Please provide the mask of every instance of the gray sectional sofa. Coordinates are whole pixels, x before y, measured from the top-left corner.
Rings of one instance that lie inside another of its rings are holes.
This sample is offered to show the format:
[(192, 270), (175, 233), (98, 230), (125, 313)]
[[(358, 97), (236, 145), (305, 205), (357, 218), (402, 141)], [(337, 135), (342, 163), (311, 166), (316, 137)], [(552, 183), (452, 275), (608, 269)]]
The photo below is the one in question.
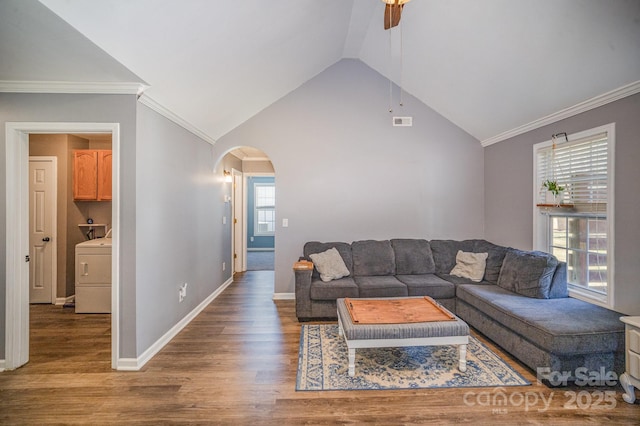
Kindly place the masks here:
[[(620, 314), (568, 296), (566, 265), (547, 253), (526, 251), (500, 246), (481, 239), (459, 241), (449, 240), (394, 239), (385, 241), (364, 240), (351, 243), (337, 242), (309, 242), (304, 245), (303, 258), (307, 260), (332, 248), (337, 250), (348, 271), (348, 276), (324, 282), (316, 270), (295, 270), (296, 315), (300, 321), (336, 318), (336, 302), (337, 298), (430, 296), (542, 376), (568, 371), (570, 380), (575, 379), (576, 371), (586, 372), (614, 371), (619, 374), (624, 371), (624, 326), (619, 320)], [(449, 274), (454, 268), (459, 251), (465, 253), (487, 253), (484, 272), (480, 281)]]

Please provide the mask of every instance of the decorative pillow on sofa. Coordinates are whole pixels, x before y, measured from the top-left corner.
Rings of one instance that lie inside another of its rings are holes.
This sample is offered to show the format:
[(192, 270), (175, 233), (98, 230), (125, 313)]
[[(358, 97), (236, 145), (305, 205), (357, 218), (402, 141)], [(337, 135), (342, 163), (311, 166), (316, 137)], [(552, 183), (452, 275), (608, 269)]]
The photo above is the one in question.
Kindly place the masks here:
[(558, 260), (553, 256), (547, 253), (539, 252), (526, 252), (514, 249), (509, 249), (504, 259), (497, 283), (498, 286), (522, 295), (535, 298), (546, 299), (550, 298), (550, 292), (552, 280), (556, 269), (558, 265)]
[(332, 247), (324, 252), (312, 254), (309, 255), (320, 275), (322, 281), (326, 282), (344, 277), (350, 274), (348, 269), (346, 266), (344, 261), (336, 248)]
[(479, 282), (483, 279), (485, 271), (487, 256), (488, 258), (488, 253), (481, 253), (463, 252), (462, 250), (458, 250), (456, 257), (456, 263), (449, 275), (454, 275), (460, 277), (467, 278), (475, 282)]

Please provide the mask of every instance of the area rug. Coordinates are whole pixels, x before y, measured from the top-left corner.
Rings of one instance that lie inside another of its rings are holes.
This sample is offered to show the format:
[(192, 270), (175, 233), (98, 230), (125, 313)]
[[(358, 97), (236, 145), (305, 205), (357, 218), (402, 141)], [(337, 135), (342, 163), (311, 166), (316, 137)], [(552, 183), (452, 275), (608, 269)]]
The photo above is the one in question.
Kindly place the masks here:
[(424, 388), (479, 387), (516, 386), (530, 385), (530, 383), (482, 343), (472, 336), (467, 347), (467, 371), (463, 373), (458, 370), (458, 346), (442, 346), (356, 349), (355, 377), (349, 377), (347, 347), (343, 337), (338, 335), (338, 324), (304, 324), (301, 329), (296, 390), (302, 391), (325, 390), (413, 389)]

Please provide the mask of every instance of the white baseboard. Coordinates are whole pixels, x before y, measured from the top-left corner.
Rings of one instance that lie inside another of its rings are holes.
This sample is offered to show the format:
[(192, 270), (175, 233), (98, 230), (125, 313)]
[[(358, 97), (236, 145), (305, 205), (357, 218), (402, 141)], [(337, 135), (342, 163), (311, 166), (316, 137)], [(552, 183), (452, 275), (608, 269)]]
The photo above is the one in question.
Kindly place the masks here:
[(0, 372), (1, 372), (5, 371), (6, 367), (6, 361), (4, 359), (0, 359)]
[(295, 300), (295, 293), (274, 293), (272, 299), (275, 300)]
[(168, 343), (187, 325), (207, 306), (223, 292), (233, 281), (233, 277), (231, 277), (195, 308), (145, 351), (137, 358), (119, 358), (117, 361), (116, 369), (120, 371), (138, 371), (156, 354)]
[(60, 297), (56, 298), (55, 303), (56, 306), (65, 305), (63, 304), (74, 302), (75, 298), (75, 295), (71, 295), (73, 296), (65, 297)]

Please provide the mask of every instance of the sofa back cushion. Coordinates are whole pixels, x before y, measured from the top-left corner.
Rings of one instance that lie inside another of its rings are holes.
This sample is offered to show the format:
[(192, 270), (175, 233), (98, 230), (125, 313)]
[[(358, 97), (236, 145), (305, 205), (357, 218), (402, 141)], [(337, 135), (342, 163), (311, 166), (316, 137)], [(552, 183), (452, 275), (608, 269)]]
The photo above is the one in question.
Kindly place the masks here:
[(456, 256), (458, 251), (469, 252), (474, 252), (474, 240), (454, 241), (456, 240), (432, 240), (429, 242), (431, 248), (435, 265), (435, 272), (442, 274), (449, 274), (455, 265), (456, 263)]
[(484, 280), (496, 284), (498, 280), (504, 258), (508, 249), (507, 247), (497, 245), (483, 239), (474, 240), (474, 247), (473, 251), (476, 253), (487, 253), (486, 265), (485, 269)]
[(549, 298), (564, 298), (568, 297), (567, 269), (567, 263), (559, 261), (553, 276), (549, 293)]
[(353, 276), (377, 276), (394, 275), (396, 271), (395, 258), (393, 249), (389, 240), (378, 241), (370, 240), (364, 240), (360, 241), (356, 241), (351, 244), (353, 259)]
[[(321, 253), (335, 247), (338, 252), (341, 256), (350, 274), (353, 274), (353, 260), (351, 247), (348, 243), (340, 242), (330, 242), (324, 243), (322, 242), (312, 241), (306, 243), (303, 248), (303, 254), (306, 260), (312, 260), (309, 256), (310, 254)], [(320, 278), (317, 270), (315, 267), (312, 276), (315, 279)]]
[(498, 280), (497, 285), (503, 288), (525, 296), (536, 298), (545, 299), (549, 299), (552, 280), (558, 264), (558, 260), (553, 256), (549, 254), (541, 252), (531, 252), (518, 250), (510, 248), (507, 252), (504, 259)]
[(435, 265), (430, 245), (428, 241), (423, 239), (392, 239), (391, 242), (395, 256), (396, 275), (410, 275), (429, 274), (435, 272)]

